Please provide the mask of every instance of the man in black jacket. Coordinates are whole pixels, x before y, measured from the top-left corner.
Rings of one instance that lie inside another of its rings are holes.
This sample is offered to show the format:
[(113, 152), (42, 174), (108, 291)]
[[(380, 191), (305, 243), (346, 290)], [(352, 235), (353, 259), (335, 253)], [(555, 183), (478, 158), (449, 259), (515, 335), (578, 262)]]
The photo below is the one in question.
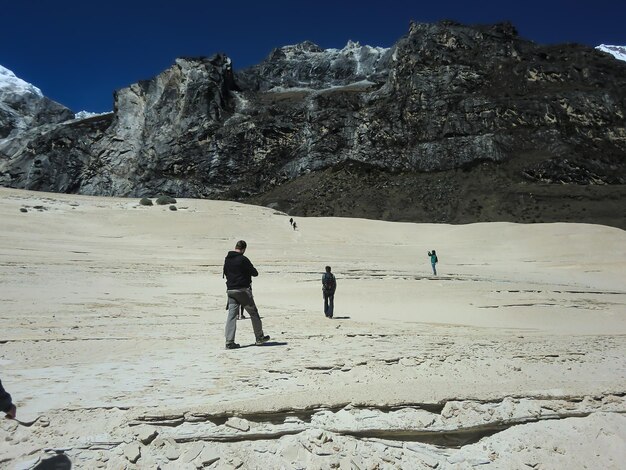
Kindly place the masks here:
[(336, 281), (335, 276), (331, 273), (331, 269), (330, 265), (325, 267), (325, 272), (322, 277), (322, 289), (324, 301), (324, 312), (327, 318), (333, 318), (334, 304), (334, 296), (336, 288)]
[(12, 399), (10, 394), (4, 390), (4, 389), (0, 380), (0, 410), (5, 413), (7, 418), (15, 419), (16, 415), (16, 406), (12, 403)]
[(241, 305), (248, 311), (252, 324), (256, 340), (256, 345), (260, 345), (266, 342), (270, 339), (269, 335), (264, 335), (261, 320), (252, 294), (251, 285), (251, 277), (258, 277), (258, 272), (254, 267), (248, 258), (244, 256), (247, 246), (245, 241), (241, 240), (236, 243), (235, 250), (228, 253), (225, 259), (223, 270), (223, 274), (226, 278), (228, 303), (228, 315), (225, 329), (226, 345), (226, 349), (235, 349), (241, 346), (235, 342), (236, 323)]

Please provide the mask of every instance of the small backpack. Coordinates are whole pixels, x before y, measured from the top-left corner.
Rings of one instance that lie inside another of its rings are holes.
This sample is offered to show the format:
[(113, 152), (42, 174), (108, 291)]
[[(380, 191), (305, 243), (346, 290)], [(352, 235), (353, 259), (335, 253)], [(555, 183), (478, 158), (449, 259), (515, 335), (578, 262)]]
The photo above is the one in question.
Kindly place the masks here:
[(323, 290), (326, 291), (334, 291), (336, 287), (336, 281), (334, 275), (331, 273), (325, 273), (323, 277)]

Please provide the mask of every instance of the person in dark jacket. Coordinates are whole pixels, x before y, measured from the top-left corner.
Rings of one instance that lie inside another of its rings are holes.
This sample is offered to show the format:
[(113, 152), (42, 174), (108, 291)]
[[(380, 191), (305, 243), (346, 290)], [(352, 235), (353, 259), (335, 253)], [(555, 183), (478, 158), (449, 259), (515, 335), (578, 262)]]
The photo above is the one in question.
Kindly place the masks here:
[(336, 281), (335, 276), (331, 273), (331, 269), (330, 265), (325, 267), (326, 272), (322, 275), (322, 289), (324, 301), (324, 313), (327, 318), (333, 318), (334, 304), (334, 296), (336, 288)]
[(258, 272), (248, 258), (244, 256), (247, 246), (245, 241), (241, 240), (236, 243), (234, 251), (230, 251), (226, 256), (223, 269), (223, 277), (226, 277), (228, 308), (228, 313), (225, 330), (226, 349), (235, 349), (241, 346), (235, 342), (236, 324), (241, 305), (249, 313), (256, 340), (256, 345), (261, 345), (270, 339), (270, 335), (264, 335), (261, 320), (253, 298), (251, 286), (252, 278), (258, 276)]
[(12, 399), (10, 393), (6, 392), (2, 385), (0, 380), (0, 410), (5, 413), (6, 417), (12, 419), (16, 418), (16, 406), (12, 403)]

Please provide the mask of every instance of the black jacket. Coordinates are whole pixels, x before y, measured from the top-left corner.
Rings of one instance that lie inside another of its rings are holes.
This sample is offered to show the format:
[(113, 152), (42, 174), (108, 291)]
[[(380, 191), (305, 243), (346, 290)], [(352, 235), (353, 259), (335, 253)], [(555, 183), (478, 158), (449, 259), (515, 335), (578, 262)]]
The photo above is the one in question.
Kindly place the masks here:
[(336, 288), (336, 280), (335, 276), (331, 273), (324, 273), (322, 277), (322, 289), (325, 294), (330, 294), (334, 295)]
[(225, 258), (223, 273), (226, 278), (227, 289), (232, 289), (247, 288), (251, 287), (251, 277), (255, 277), (258, 276), (258, 272), (254, 267), (248, 258), (241, 253), (234, 251), (230, 251)]
[(9, 411), (13, 405), (12, 402), (11, 395), (7, 392), (6, 392), (2, 386), (1, 380), (0, 382), (0, 411), (5, 412), (5, 413)]

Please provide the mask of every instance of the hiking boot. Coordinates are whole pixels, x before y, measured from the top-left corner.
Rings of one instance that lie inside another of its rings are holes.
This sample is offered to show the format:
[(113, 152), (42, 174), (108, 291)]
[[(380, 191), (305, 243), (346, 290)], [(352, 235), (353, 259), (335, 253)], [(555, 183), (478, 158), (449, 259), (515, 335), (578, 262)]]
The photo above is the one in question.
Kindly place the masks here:
[(226, 349), (235, 349), (240, 348), (240, 345), (236, 343), (232, 342), (234, 343), (227, 343), (226, 345)]
[(256, 339), (256, 345), (261, 345), (265, 343), (270, 340), (270, 336), (269, 335), (265, 335)]

